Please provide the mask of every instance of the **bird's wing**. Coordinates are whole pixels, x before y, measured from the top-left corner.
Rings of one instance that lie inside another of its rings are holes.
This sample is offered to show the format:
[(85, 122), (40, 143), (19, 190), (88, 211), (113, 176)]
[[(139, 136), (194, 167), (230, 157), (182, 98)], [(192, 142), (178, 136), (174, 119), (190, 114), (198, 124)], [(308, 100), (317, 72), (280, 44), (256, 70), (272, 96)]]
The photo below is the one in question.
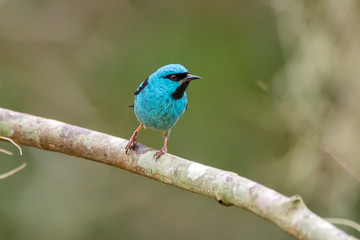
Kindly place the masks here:
[(135, 93), (134, 94), (134, 95), (138, 95), (148, 84), (148, 78), (144, 81), (143, 81), (137, 89)]

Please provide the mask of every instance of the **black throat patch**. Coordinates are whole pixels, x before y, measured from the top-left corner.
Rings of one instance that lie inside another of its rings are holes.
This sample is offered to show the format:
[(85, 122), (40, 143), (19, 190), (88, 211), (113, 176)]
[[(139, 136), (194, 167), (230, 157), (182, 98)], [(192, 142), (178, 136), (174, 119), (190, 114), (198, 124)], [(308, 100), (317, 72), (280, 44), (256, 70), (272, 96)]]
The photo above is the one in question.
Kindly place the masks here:
[(187, 87), (188, 87), (190, 83), (191, 82), (187, 81), (183, 83), (175, 90), (175, 91), (172, 95), (172, 97), (176, 100), (180, 99), (182, 98)]

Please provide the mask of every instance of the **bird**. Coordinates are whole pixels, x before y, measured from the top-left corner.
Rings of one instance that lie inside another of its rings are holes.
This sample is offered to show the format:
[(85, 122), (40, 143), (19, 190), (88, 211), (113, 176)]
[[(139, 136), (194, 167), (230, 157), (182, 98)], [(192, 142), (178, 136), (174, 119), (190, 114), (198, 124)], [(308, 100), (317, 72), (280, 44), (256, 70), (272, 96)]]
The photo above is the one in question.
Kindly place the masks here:
[(164, 139), (164, 144), (160, 151), (156, 152), (153, 156), (156, 161), (167, 152), (167, 143), (171, 129), (172, 129), (187, 108), (187, 96), (185, 91), (192, 80), (201, 79), (199, 76), (189, 74), (188, 70), (182, 64), (168, 64), (160, 68), (149, 76), (146, 80), (142, 82), (134, 93), (135, 97), (134, 104), (130, 106), (134, 108), (134, 113), (140, 124), (138, 128), (134, 132), (125, 148), (127, 154), (129, 150), (133, 148), (136, 142), (138, 133), (142, 127), (146, 128), (147, 127), (156, 130), (163, 131)]

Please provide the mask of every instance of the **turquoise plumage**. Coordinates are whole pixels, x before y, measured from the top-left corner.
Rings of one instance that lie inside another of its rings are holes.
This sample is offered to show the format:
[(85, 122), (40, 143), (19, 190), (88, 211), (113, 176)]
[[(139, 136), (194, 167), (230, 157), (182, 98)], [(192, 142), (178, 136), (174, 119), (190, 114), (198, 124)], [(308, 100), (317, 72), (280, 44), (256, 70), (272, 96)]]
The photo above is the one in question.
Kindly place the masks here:
[(171, 129), (176, 123), (184, 112), (187, 105), (187, 97), (185, 91), (191, 80), (200, 79), (200, 77), (194, 75), (190, 75), (185, 67), (179, 64), (170, 64), (160, 68), (155, 72), (149, 76), (149, 78), (142, 82), (135, 93), (134, 111), (136, 116), (140, 123), (140, 126), (135, 131), (126, 147), (126, 152), (135, 145), (137, 133), (138, 133), (142, 126), (148, 127), (156, 130), (160, 130), (164, 131), (164, 145), (162, 149), (154, 155), (157, 159), (162, 155), (167, 152), (167, 140)]

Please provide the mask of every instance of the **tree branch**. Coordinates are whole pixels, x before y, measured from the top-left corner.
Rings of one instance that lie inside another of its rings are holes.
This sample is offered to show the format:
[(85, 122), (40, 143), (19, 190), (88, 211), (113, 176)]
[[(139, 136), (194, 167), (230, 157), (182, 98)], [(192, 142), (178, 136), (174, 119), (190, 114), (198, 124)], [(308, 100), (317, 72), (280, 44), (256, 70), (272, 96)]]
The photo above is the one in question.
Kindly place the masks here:
[(233, 173), (197, 163), (169, 154), (165, 154), (156, 163), (153, 158), (155, 150), (137, 143), (134, 150), (126, 154), (125, 149), (127, 140), (53, 120), (16, 112), (0, 108), (0, 135), (11, 139), (20, 144), (31, 146), (46, 150), (58, 152), (110, 165), (119, 168), (186, 190), (215, 199), (223, 205), (241, 207), (262, 217), (277, 225), (284, 231), (300, 239), (324, 239), (328, 240), (335, 239), (355, 239), (310, 211), (305, 205), (300, 196), (296, 195), (288, 198), (262, 185)]

